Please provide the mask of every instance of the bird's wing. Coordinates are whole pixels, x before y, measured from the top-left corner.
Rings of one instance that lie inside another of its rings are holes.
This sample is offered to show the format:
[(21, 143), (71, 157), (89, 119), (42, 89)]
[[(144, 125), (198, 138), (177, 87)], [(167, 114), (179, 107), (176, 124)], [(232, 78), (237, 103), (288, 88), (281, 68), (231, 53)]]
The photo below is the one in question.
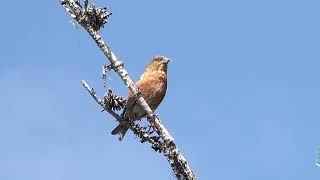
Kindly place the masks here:
[[(149, 94), (151, 90), (152, 92), (152, 84), (149, 82), (149, 78), (145, 79), (146, 78), (141, 78), (137, 81), (136, 85), (136, 88), (141, 91), (141, 94), (144, 98), (148, 96), (148, 92)], [(136, 104), (137, 103), (134, 96), (132, 92), (130, 90), (128, 97), (127, 103), (125, 109), (126, 109), (125, 113), (130, 114), (133, 109), (133, 108)]]
[[(166, 91), (167, 82), (166, 81), (166, 75), (161, 73), (144, 73), (136, 83), (136, 87), (141, 91), (141, 95), (143, 96), (150, 108), (154, 110), (161, 102), (165, 95)], [(126, 114), (131, 114), (134, 106), (135, 106), (137, 102), (135, 100), (134, 95), (130, 92), (128, 96), (128, 99), (126, 107)]]

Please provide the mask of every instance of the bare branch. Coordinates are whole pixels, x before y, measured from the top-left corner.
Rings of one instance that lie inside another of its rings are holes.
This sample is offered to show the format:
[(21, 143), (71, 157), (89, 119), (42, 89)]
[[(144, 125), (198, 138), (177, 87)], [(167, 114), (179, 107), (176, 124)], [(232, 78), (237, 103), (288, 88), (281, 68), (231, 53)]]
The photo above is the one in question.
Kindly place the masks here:
[[(148, 105), (144, 99), (138, 91), (133, 82), (124, 68), (123, 63), (117, 57), (110, 49), (102, 38), (97, 31), (107, 22), (110, 15), (105, 8), (95, 8), (95, 5), (89, 5), (87, 0), (85, 2), (85, 7), (83, 8), (77, 3), (73, 0), (60, 0), (62, 5), (70, 16), (76, 20), (90, 35), (107, 58), (109, 59), (111, 68), (118, 74), (124, 83), (130, 90), (135, 96), (138, 103), (140, 104), (147, 114), (148, 119), (150, 123), (159, 135), (163, 141), (163, 143), (160, 149), (163, 153), (172, 167), (173, 171), (178, 179), (185, 179), (190, 180), (197, 179), (189, 166), (187, 161), (179, 150), (176, 146), (173, 138)], [(86, 88), (96, 101), (100, 105), (101, 101), (96, 97), (94, 91), (89, 91), (90, 90), (89, 86), (85, 86)], [(107, 110), (108, 112), (118, 120), (115, 116)], [(145, 133), (141, 133), (142, 137), (146, 135)], [(98, 13), (102, 11), (101, 9), (104, 9), (103, 13)], [(150, 137), (147, 142), (150, 142)]]
[(98, 97), (97, 96), (95, 90), (89, 86), (86, 82), (87, 81), (82, 80), (81, 82), (84, 87), (85, 87), (88, 92), (99, 105), (105, 110), (113, 116), (116, 120), (120, 122), (120, 121), (124, 120), (120, 116), (111, 109), (107, 108), (106, 107), (103, 101)]

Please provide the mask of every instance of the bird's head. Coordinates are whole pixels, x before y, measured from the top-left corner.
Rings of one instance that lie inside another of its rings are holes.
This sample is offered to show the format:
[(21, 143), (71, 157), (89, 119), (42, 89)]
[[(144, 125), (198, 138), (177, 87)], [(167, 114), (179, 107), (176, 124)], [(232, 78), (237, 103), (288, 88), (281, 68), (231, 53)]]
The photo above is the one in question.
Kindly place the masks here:
[(149, 63), (146, 68), (146, 71), (161, 71), (167, 73), (167, 71), (168, 63), (172, 61), (168, 58), (164, 56), (157, 56), (153, 58)]

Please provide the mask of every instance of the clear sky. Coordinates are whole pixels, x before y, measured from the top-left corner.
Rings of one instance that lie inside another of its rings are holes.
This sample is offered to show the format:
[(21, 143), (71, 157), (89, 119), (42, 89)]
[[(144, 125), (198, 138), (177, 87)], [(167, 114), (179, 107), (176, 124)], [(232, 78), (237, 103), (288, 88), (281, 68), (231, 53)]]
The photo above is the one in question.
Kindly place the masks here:
[[(248, 0), (228, 0), (224, 1), (210, 0), (188, 1), (176, 0), (142, 1), (96, 0), (97, 5), (107, 5), (113, 14), (110, 21), (101, 33), (114, 51), (124, 62), (132, 78), (137, 80), (151, 57), (162, 54), (174, 59), (169, 68), (169, 86), (167, 95), (157, 112), (172, 135), (200, 180), (319, 180), (320, 168), (315, 165), (315, 151), (320, 145), (319, 131), (320, 123), (319, 109), (320, 105), (320, 21), (319, 0), (270, 0), (266, 1)], [(121, 143), (109, 133), (117, 123), (92, 100), (80, 83), (83, 78), (96, 89), (100, 97), (104, 92), (101, 76), (101, 67), (107, 61), (86, 32), (74, 28), (70, 22), (70, 18), (56, 0), (40, 1), (13, 1), (1, 1), (0, 59), (0, 180), (69, 180), (108, 179), (112, 180), (129, 179), (152, 179), (157, 180), (174, 179), (171, 169), (163, 156), (154, 152), (147, 144), (141, 145), (130, 132)], [(128, 92), (113, 72), (107, 86), (126, 97)]]

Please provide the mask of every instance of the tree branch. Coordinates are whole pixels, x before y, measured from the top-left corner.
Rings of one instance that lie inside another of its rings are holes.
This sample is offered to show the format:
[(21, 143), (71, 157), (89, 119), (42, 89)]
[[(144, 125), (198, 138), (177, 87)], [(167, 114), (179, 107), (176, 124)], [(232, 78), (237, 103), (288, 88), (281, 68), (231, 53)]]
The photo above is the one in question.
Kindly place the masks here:
[[(177, 147), (175, 143), (173, 138), (148, 105), (144, 99), (138, 91), (133, 82), (124, 68), (123, 63), (117, 57), (110, 49), (102, 38), (97, 31), (108, 21), (108, 17), (112, 14), (106, 11), (106, 8), (97, 8), (92, 4), (88, 4), (88, 0), (84, 0), (86, 1), (83, 9), (78, 1), (70, 0), (60, 0), (61, 5), (64, 7), (68, 14), (80, 24), (89, 34), (111, 63), (110, 66), (120, 77), (124, 83), (130, 90), (135, 96), (137, 101), (145, 111), (147, 115), (149, 121), (152, 126), (156, 131), (161, 138), (163, 142), (158, 150), (163, 153), (172, 167), (173, 171), (178, 179), (183, 179), (192, 180), (197, 179), (189, 166), (187, 161)], [(83, 81), (85, 87), (96, 101), (97, 103), (101, 105), (101, 101), (95, 94), (95, 93), (91, 87)], [(133, 127), (141, 127), (136, 124), (129, 128), (135, 133), (140, 133), (141, 129), (136, 129)], [(115, 118), (119, 121), (121, 118), (119, 119), (118, 115), (113, 114), (110, 110), (105, 110), (108, 112)], [(139, 138), (149, 135), (143, 132)], [(151, 137), (147, 140), (152, 144), (151, 140), (153, 140)], [(142, 138), (141, 142), (144, 140)]]

